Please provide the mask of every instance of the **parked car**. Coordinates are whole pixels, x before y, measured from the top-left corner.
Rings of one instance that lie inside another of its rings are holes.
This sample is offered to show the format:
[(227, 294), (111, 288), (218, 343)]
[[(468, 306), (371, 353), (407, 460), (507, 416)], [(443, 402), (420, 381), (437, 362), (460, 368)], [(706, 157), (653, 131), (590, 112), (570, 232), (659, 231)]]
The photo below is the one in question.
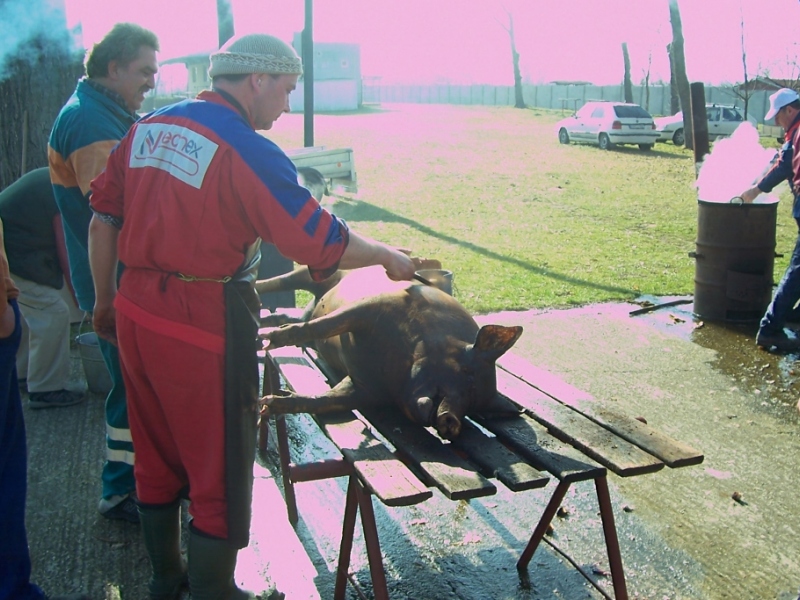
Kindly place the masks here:
[[(709, 140), (714, 140), (721, 137), (730, 136), (741, 123), (745, 121), (742, 111), (738, 107), (714, 104), (706, 104)], [(656, 130), (659, 134), (658, 141), (663, 142), (671, 141), (678, 146), (683, 145), (685, 141), (682, 111), (672, 116), (655, 118)], [(753, 117), (747, 118), (754, 126), (758, 123)]]
[(591, 101), (586, 103), (573, 115), (558, 122), (556, 128), (559, 141), (563, 144), (568, 144), (573, 141), (597, 144), (602, 149), (608, 149), (617, 144), (636, 144), (642, 150), (651, 150), (657, 138), (653, 117), (644, 109), (636, 104), (605, 101)]

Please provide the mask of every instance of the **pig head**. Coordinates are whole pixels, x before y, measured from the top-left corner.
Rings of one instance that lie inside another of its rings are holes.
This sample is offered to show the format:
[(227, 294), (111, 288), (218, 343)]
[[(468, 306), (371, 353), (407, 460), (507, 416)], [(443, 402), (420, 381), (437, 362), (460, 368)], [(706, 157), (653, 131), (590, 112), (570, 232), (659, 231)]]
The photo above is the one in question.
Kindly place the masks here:
[(285, 325), (264, 334), (266, 348), (313, 343), (320, 354), (342, 379), (326, 394), (314, 397), (270, 397), (265, 400), (269, 413), (327, 412), (381, 405), (392, 401), (414, 422), (435, 428), (441, 437), (452, 440), (460, 433), (464, 416), (470, 413), (508, 412), (508, 404), (497, 399), (495, 361), (513, 345), (522, 333), (522, 328), (491, 325), (479, 327), (469, 313), (452, 297), (436, 288), (416, 283), (390, 281), (379, 266), (349, 272), (319, 299), (307, 322)]

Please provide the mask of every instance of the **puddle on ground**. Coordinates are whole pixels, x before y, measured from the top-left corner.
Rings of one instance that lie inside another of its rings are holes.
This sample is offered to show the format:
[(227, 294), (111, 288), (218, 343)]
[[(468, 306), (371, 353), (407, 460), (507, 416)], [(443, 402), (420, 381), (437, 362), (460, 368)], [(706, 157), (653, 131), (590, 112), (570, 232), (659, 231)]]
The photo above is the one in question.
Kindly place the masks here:
[[(632, 318), (645, 319), (664, 333), (695, 343), (716, 353), (716, 358), (712, 364), (717, 370), (731, 378), (742, 392), (753, 397), (753, 410), (768, 412), (774, 418), (798, 421), (798, 399), (800, 395), (800, 354), (771, 353), (755, 346), (755, 337), (758, 327), (758, 322), (709, 322), (694, 316), (691, 298), (674, 297), (664, 298), (645, 297), (637, 299), (636, 303), (652, 310)], [(619, 310), (630, 313), (629, 305), (622, 305)], [(665, 307), (666, 303), (679, 301), (683, 303)]]

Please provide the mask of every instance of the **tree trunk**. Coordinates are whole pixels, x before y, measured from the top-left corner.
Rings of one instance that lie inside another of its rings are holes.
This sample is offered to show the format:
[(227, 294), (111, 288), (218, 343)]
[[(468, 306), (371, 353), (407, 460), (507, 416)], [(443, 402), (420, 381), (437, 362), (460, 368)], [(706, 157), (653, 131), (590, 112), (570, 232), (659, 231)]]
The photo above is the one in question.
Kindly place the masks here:
[(627, 43), (622, 42), (622, 49), (624, 65), (624, 77), (623, 81), (624, 93), (624, 99), (626, 103), (633, 103), (633, 97), (631, 76), (630, 69), (630, 61), (628, 52)]
[(521, 71), (519, 65), (520, 56), (516, 49), (513, 16), (508, 10), (504, 9), (509, 19), (509, 25), (499, 24), (508, 32), (511, 47), (512, 63), (514, 80), (515, 98), (515, 108), (526, 108), (523, 95)]
[(515, 108), (526, 108), (523, 95), (521, 71), (519, 64), (520, 56), (516, 49), (514, 29), (513, 19), (513, 15), (509, 12), (509, 33), (512, 57), (515, 94)]
[(668, 44), (667, 49), (670, 65), (670, 115), (675, 115), (680, 109), (680, 102), (679, 100), (677, 83), (675, 75), (674, 62), (670, 44)]
[(47, 152), (49, 135), (58, 112), (74, 90), (77, 81), (83, 72), (82, 54), (72, 50), (72, 43), (64, 22), (62, 31), (49, 30), (47, 38), (41, 36), (25, 41), (23, 46), (5, 61), (0, 85), (0, 188), (5, 188), (27, 171), (48, 165)]
[(216, 0), (218, 21), (218, 38), (220, 47), (232, 37), (234, 36), (234, 23), (232, 9), (230, 0)]
[(669, 0), (670, 21), (672, 26), (673, 38), (671, 45), (671, 52), (674, 64), (674, 68), (681, 108), (683, 116), (685, 145), (686, 149), (693, 149), (692, 124), (690, 97), (690, 88), (686, 72), (681, 16), (677, 0)]
[(645, 93), (645, 100), (644, 107), (649, 113), (650, 109), (649, 103), (650, 101), (650, 78), (652, 62), (652, 51), (648, 55), (648, 64), (647, 68), (643, 82)]
[(743, 70), (743, 84), (742, 88), (743, 92), (742, 94), (744, 105), (743, 109), (744, 111), (744, 119), (746, 120), (748, 116), (749, 100), (750, 95), (748, 74), (746, 58), (746, 52), (743, 15), (740, 6), (741, 26), (741, 46)]

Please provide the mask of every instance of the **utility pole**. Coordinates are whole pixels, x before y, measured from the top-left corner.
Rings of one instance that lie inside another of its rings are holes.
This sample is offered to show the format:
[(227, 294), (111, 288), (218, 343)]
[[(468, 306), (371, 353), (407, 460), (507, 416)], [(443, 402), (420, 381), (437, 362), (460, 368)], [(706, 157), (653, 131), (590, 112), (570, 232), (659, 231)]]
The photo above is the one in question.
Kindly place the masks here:
[(313, 0), (305, 0), (305, 23), (301, 38), (302, 40), (302, 51), (304, 90), (304, 147), (310, 147), (314, 146), (314, 74), (313, 29)]

